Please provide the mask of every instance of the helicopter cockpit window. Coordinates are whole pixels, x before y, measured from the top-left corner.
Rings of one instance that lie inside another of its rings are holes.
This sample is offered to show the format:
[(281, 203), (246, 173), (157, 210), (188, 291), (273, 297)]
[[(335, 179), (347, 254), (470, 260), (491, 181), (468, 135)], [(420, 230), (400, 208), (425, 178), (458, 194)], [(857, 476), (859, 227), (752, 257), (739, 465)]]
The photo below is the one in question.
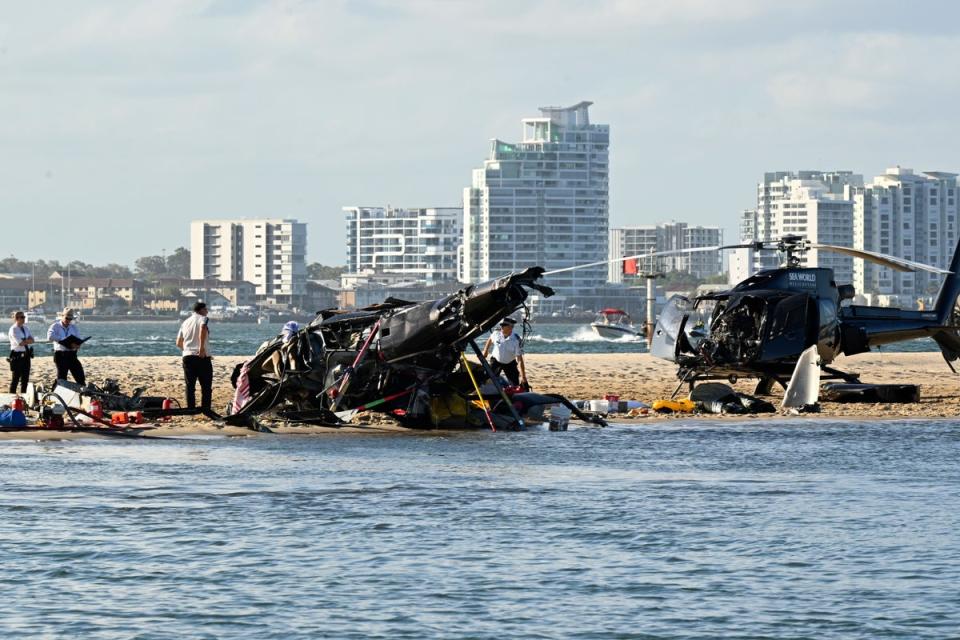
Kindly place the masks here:
[(685, 332), (689, 343), (695, 350), (702, 339), (709, 336), (718, 301), (711, 299), (700, 299), (695, 305), (685, 326)]
[(773, 339), (783, 336), (793, 337), (797, 335), (802, 336), (806, 329), (807, 296), (801, 294), (789, 297), (776, 304), (769, 330), (768, 338)]
[(778, 301), (772, 311), (772, 315), (766, 340), (763, 347), (763, 357), (769, 359), (776, 359), (799, 354), (807, 344), (808, 326), (808, 305), (810, 298), (807, 294), (796, 294)]

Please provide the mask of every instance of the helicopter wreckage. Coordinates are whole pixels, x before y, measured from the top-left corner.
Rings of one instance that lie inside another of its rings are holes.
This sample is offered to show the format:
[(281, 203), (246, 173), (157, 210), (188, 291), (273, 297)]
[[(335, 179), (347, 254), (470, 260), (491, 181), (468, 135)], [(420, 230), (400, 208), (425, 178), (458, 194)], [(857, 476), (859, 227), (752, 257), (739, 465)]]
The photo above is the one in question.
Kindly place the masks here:
[[(781, 267), (758, 272), (727, 290), (689, 298), (682, 296), (672, 297), (658, 319), (651, 347), (651, 354), (678, 364), (679, 389), (685, 383), (691, 387), (701, 380), (759, 378), (757, 394), (769, 394), (775, 382), (786, 388), (800, 371), (807, 371), (804, 387), (815, 389), (820, 378), (859, 382), (858, 375), (840, 371), (830, 366), (840, 355), (851, 356), (888, 344), (925, 337), (934, 339), (951, 371), (960, 356), (960, 309), (956, 305), (960, 291), (960, 242), (956, 248), (948, 270), (892, 256), (840, 246), (812, 243), (800, 236), (788, 235), (778, 241), (727, 246), (720, 249), (748, 248), (755, 251), (778, 251), (786, 256)], [(811, 249), (840, 253), (873, 262), (888, 269), (905, 272), (926, 271), (944, 277), (933, 309), (919, 311), (851, 304), (856, 295), (853, 285), (836, 283), (833, 269), (802, 266), (801, 256)], [(801, 367), (806, 352), (816, 367)]]
[[(482, 284), (472, 285), (436, 300), (419, 303), (390, 298), (382, 303), (359, 310), (323, 310), (306, 327), (264, 343), (253, 358), (237, 366), (233, 378), (236, 389), (232, 412), (224, 419), (231, 424), (262, 429), (261, 419), (332, 426), (346, 425), (358, 411), (375, 411), (407, 427), (432, 428), (473, 426), (501, 430), (520, 430), (534, 423), (547, 424), (553, 430), (565, 430), (570, 416), (604, 425), (602, 419), (585, 416), (563, 396), (505, 386), (491, 369), (475, 340), (523, 305), (531, 290), (550, 297), (554, 291), (539, 282), (545, 270), (535, 267)], [(466, 359), (465, 350), (472, 350), (478, 362)]]

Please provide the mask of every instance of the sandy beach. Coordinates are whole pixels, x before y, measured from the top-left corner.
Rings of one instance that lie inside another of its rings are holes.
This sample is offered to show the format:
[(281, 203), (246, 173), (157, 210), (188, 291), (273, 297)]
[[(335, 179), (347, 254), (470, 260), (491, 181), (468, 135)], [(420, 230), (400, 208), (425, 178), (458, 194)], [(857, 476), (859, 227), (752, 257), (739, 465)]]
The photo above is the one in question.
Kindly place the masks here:
[[(673, 364), (645, 354), (536, 354), (525, 357), (530, 381), (535, 390), (562, 393), (572, 400), (599, 398), (610, 393), (619, 395), (621, 399), (651, 401), (671, 396), (678, 383)], [(863, 419), (918, 418), (944, 418), (960, 416), (960, 377), (952, 373), (938, 353), (872, 353), (838, 360), (834, 365), (843, 370), (860, 373), (864, 382), (889, 383), (913, 383), (921, 385), (921, 402), (912, 404), (845, 404), (822, 402), (820, 416)], [(88, 378), (97, 384), (110, 377), (118, 380), (124, 392), (131, 393), (136, 387), (145, 387), (145, 395), (174, 397), (183, 402), (183, 385), (180, 359), (176, 357), (101, 357), (83, 359)], [(244, 435), (252, 433), (246, 429), (221, 428), (205, 418), (179, 418), (152, 432), (158, 435), (206, 433)], [(228, 376), (240, 357), (217, 357), (215, 361), (214, 408), (221, 411), (233, 396)], [(54, 374), (52, 360), (40, 358), (35, 361), (34, 380), (49, 380)], [(689, 418), (689, 415), (663, 416), (652, 414), (637, 417), (611, 416), (616, 420), (645, 421)], [(368, 431), (373, 428), (392, 431), (397, 428), (378, 420), (361, 419), (357, 429)], [(752, 394), (756, 381), (746, 380), (734, 385), (737, 390)], [(318, 427), (284, 427), (282, 431), (291, 433), (316, 432)], [(743, 419), (743, 416), (708, 416), (715, 419)], [(781, 390), (775, 390), (773, 400), (778, 401)], [(48, 437), (64, 437), (61, 431)], [(16, 433), (8, 433), (2, 437), (17, 437)]]

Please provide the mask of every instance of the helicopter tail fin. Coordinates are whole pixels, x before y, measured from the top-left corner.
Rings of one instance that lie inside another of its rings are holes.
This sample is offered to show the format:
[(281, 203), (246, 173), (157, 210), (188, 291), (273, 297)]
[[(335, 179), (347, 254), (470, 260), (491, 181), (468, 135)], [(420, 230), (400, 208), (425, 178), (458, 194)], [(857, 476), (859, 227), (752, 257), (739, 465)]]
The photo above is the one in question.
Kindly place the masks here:
[(944, 358), (951, 369), (956, 373), (953, 363), (960, 358), (960, 307), (956, 304), (960, 294), (960, 241), (956, 249), (949, 268), (951, 272), (946, 277), (940, 288), (936, 301), (935, 308), (938, 324), (943, 328), (936, 332), (932, 337), (939, 345)]
[(942, 326), (956, 326), (958, 318), (955, 308), (960, 291), (960, 242), (959, 240), (949, 267), (950, 272), (942, 283), (936, 299), (935, 307), (938, 323)]
[(954, 373), (958, 373), (953, 363), (960, 358), (960, 330), (954, 329), (946, 329), (935, 333), (932, 337), (940, 347), (942, 355), (950, 368)]

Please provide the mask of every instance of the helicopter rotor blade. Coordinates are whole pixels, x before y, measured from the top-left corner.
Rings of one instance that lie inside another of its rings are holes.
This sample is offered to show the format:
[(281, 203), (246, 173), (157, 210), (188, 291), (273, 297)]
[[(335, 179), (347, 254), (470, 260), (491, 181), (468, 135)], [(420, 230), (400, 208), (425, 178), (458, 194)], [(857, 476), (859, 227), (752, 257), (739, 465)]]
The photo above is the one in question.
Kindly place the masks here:
[(766, 248), (765, 243), (761, 241), (745, 243), (742, 244), (726, 245), (718, 247), (719, 250), (728, 250), (733, 249), (748, 248), (756, 250), (761, 250)]
[(625, 257), (568, 267), (546, 272), (542, 275), (547, 276), (570, 271), (597, 266), (613, 264), (627, 260), (676, 255), (680, 255), (698, 252), (718, 251), (724, 247), (711, 246), (709, 247), (702, 247), (672, 250), (656, 252)]
[(895, 270), (906, 272), (926, 271), (932, 273), (944, 275), (952, 273), (951, 271), (901, 258), (859, 249), (826, 244), (813, 243), (808, 246), (812, 249), (820, 249), (844, 254), (870, 261)]

